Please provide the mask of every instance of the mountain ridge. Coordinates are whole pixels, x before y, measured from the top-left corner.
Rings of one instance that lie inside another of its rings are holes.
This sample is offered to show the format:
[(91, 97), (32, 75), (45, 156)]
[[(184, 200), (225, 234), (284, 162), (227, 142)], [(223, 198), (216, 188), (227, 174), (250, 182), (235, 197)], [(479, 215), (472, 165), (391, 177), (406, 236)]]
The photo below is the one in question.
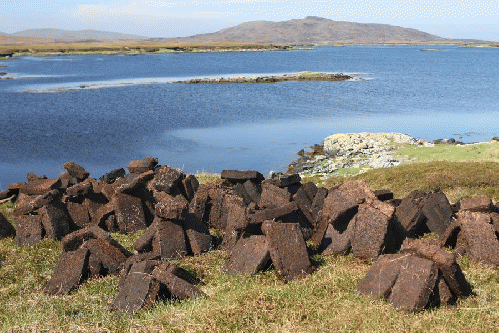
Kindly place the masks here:
[(181, 42), (208, 41), (255, 42), (268, 43), (377, 43), (400, 42), (431, 42), (443, 40), (443, 38), (411, 28), (405, 28), (393, 25), (372, 23), (361, 23), (332, 20), (315, 16), (309, 16), (303, 19), (294, 19), (280, 22), (270, 21), (250, 21), (212, 33), (201, 34), (185, 37), (167, 39)]
[(192, 42), (232, 42), (255, 43), (296, 44), (338, 43), (353, 44), (358, 43), (363, 44), (430, 42), (443, 41), (447, 39), (411, 28), (407, 28), (385, 24), (338, 21), (314, 16), (308, 16), (303, 19), (295, 19), (279, 22), (262, 20), (245, 22), (238, 25), (220, 30), (216, 32), (200, 34), (186, 37), (162, 38), (150, 38), (138, 35), (88, 29), (82, 30), (70, 30), (46, 28), (38, 29), (29, 29), (11, 34), (0, 32), (0, 44), (13, 43), (23, 43), (30, 40), (41, 41), (47, 43), (61, 42), (126, 41), (187, 43)]
[(113, 32), (90, 29), (78, 30), (71, 30), (47, 28), (43, 28), (39, 29), (29, 29), (14, 33), (9, 35), (17, 37), (42, 38), (50, 39), (79, 41), (80, 40), (95, 40), (99, 41), (116, 40), (144, 40), (148, 38), (146, 37), (132, 34), (128, 34)]

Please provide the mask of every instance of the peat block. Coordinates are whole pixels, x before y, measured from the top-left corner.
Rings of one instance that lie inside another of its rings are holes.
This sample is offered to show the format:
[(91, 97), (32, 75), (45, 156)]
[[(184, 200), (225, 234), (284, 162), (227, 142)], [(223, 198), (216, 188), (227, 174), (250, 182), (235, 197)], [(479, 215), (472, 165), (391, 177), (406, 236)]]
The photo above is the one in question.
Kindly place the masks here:
[(87, 207), (81, 204), (72, 202), (66, 202), (66, 208), (70, 217), (71, 221), (78, 226), (78, 227), (83, 228), (90, 226), (92, 223), (89, 212)]
[(118, 178), (123, 177), (125, 176), (126, 172), (123, 168), (118, 168), (120, 169), (115, 169), (105, 174), (99, 178), (99, 181), (105, 183), (109, 184), (113, 184)]
[(259, 172), (255, 171), (249, 171), (227, 170), (223, 170), (221, 174), (221, 178), (233, 183), (243, 183), (249, 180), (255, 183), (260, 183), (264, 180), (264, 176)]
[(351, 247), (351, 241), (353, 230), (354, 223), (350, 223), (346, 229), (341, 231), (336, 229), (333, 225), (329, 224), (325, 234), (320, 245), (319, 251), (320, 251), (322, 255), (342, 255), (346, 254), (350, 251)]
[(147, 227), (145, 216), (142, 204), (142, 202), (139, 198), (126, 194), (120, 193), (116, 193), (113, 198), (113, 202), (115, 206), (115, 210), (116, 222), (120, 231), (127, 234), (134, 233), (140, 230), (146, 229)]
[(460, 201), (460, 210), (464, 210), (468, 211), (477, 212), (491, 213), (493, 210), (493, 204), (490, 198), (485, 196), (484, 197), (474, 198), (467, 198)]
[(389, 224), (394, 212), (394, 208), (390, 205), (377, 200), (372, 201), (371, 205), (367, 204), (360, 205), (357, 213), (354, 219), (351, 223), (354, 223), (352, 239), (352, 251), (355, 256), (367, 259), (374, 259), (378, 257), (383, 249), (389, 230)]
[(195, 255), (199, 255), (203, 253), (207, 252), (211, 249), (212, 245), (212, 237), (209, 232), (208, 228), (193, 214), (188, 213), (186, 217), (184, 224), (184, 228), (187, 238), (189, 246), (189, 250)]
[(153, 185), (156, 190), (165, 192), (169, 194), (174, 195), (183, 192), (183, 184), (182, 182), (185, 178), (185, 174), (181, 170), (173, 168), (174, 167), (165, 166), (158, 169), (155, 176), (153, 181)]
[(92, 255), (96, 257), (101, 263), (101, 264), (105, 269), (108, 274), (117, 275), (121, 270), (126, 260), (126, 256), (117, 248), (109, 243), (101, 239), (90, 239), (84, 243), (82, 247), (88, 249)]
[(134, 195), (142, 190), (146, 187), (148, 182), (154, 177), (154, 171), (148, 171), (143, 173), (138, 174), (134, 173), (135, 174), (129, 174), (122, 178), (118, 178), (113, 185), (115, 192)]
[(287, 187), (301, 182), (301, 178), (299, 174), (286, 174), (279, 176), (279, 186), (282, 187)]
[(70, 217), (66, 210), (66, 206), (60, 200), (56, 200), (42, 207), (39, 211), (39, 215), (41, 216), (41, 220), (43, 227), (45, 231), (45, 237), (52, 240), (60, 240), (66, 235), (70, 232)]
[(324, 201), (322, 210), (318, 214), (316, 226), (312, 240), (315, 245), (320, 245), (329, 224), (338, 225), (337, 229), (340, 230), (346, 229), (346, 227), (350, 221), (357, 212), (358, 208), (357, 202), (349, 197), (344, 195), (337, 190), (333, 190), (327, 196)]
[(233, 248), (225, 264), (224, 269), (230, 274), (236, 274), (249, 275), (259, 271), (261, 271), (268, 267), (270, 263), (270, 255), (265, 236), (261, 235), (253, 235), (249, 237), (243, 237), (239, 239)]
[(429, 230), (441, 236), (444, 234), (447, 228), (450, 224), (453, 213), (452, 208), (446, 196), (443, 192), (438, 192), (430, 194), (426, 197), (424, 207), (423, 205), (422, 211), (427, 220), (426, 219), (426, 224)]
[(87, 269), (88, 267), (88, 261), (90, 252), (85, 248), (81, 248), (74, 251), (65, 252), (61, 254), (55, 267), (52, 277), (48, 282), (44, 290), (44, 292), (50, 295), (65, 295), (77, 288), (88, 273)]
[(30, 246), (39, 243), (42, 239), (44, 235), (44, 232), (40, 215), (23, 215), (16, 218), (16, 234), (15, 241), (17, 246)]
[(87, 194), (93, 193), (93, 183), (87, 179), (87, 180), (84, 181), (67, 188), (66, 190), (66, 194), (70, 197), (79, 197), (89, 195)]
[(413, 255), (409, 255), (403, 259), (403, 263), (400, 267), (400, 271), (397, 280), (392, 288), (392, 292), (388, 298), (388, 302), (400, 309), (405, 310), (422, 310), (427, 306), (436, 284), (438, 276), (438, 269), (436, 264), (430, 260), (420, 258)]
[(6, 238), (9, 237), (14, 237), (16, 233), (15, 229), (0, 211), (0, 239)]
[(131, 256), (131, 253), (124, 248), (105, 231), (97, 226), (91, 226), (86, 228), (78, 230), (67, 235), (62, 239), (63, 250), (67, 252), (76, 250), (82, 246), (86, 242), (92, 239), (100, 239), (110, 244), (118, 249), (127, 257)]
[(160, 197), (160, 201), (156, 204), (155, 208), (155, 212), (156, 216), (166, 219), (175, 220), (181, 220), (185, 219), (188, 209), (189, 202), (182, 196), (178, 195), (174, 197), (168, 194), (164, 193)]
[(407, 256), (407, 254), (397, 254), (393, 255), (381, 255), (362, 280), (357, 287), (357, 290), (361, 295), (375, 299), (382, 297), (386, 299), (388, 298), (400, 272), (400, 268), (404, 262), (404, 260)]
[(64, 163), (63, 166), (71, 177), (77, 178), (80, 181), (82, 181), (89, 177), (89, 173), (81, 166), (76, 163), (71, 161), (71, 162)]
[(166, 286), (170, 293), (174, 295), (181, 300), (194, 300), (201, 297), (205, 297), (207, 295), (195, 286), (189, 282), (173, 273), (179, 270), (170, 266), (176, 266), (172, 264), (166, 265), (162, 264), (162, 265), (155, 267), (152, 273), (152, 277)]
[(466, 280), (453, 254), (449, 254), (439, 247), (439, 241), (428, 239), (406, 239), (399, 254), (381, 255), (358, 286), (357, 291), (362, 295), (375, 298), (382, 297), (401, 310), (418, 311), (430, 306), (454, 303), (458, 299), (472, 294), (472, 287)]
[(133, 264), (125, 278), (116, 298), (112, 304), (112, 308), (127, 313), (132, 313), (142, 308), (151, 306), (155, 303), (159, 293), (160, 293), (160, 283), (151, 276), (151, 274), (155, 266), (155, 262), (149, 260), (145, 260)]
[(154, 170), (155, 167), (158, 163), (158, 158), (148, 157), (141, 160), (133, 160), (129, 163), (127, 167), (130, 173), (142, 173), (146, 172), (150, 170)]
[(291, 195), (286, 189), (275, 186), (275, 185), (264, 183), (262, 186), (262, 191), (260, 199), (259, 206), (263, 209), (270, 208), (274, 208), (282, 206), (290, 202), (291, 200)]
[(383, 190), (378, 190), (374, 191), (374, 193), (377, 199), (381, 201), (386, 201), (391, 200), (394, 198), (394, 194), (390, 190), (382, 189)]
[(356, 181), (348, 181), (341, 185), (337, 190), (344, 196), (348, 197), (352, 200), (359, 204), (363, 203), (368, 198), (372, 199), (376, 199), (374, 192), (372, 191), (364, 180), (358, 180)]
[(422, 210), (425, 204), (427, 194), (419, 191), (412, 191), (406, 198), (402, 199), (401, 203), (397, 206), (396, 210), (395, 215), (397, 219), (404, 228), (411, 234), (416, 235), (420, 235), (424, 224), (426, 222), (426, 218)]
[(272, 261), (278, 275), (286, 281), (290, 281), (295, 279), (302, 278), (312, 273), (313, 269), (309, 259), (306, 245), (299, 223), (283, 223), (267, 221), (263, 223), (262, 228), (265, 234)]
[(60, 179), (38, 179), (36, 180), (25, 184), (20, 187), (19, 192), (28, 195), (39, 195), (44, 194), (52, 190), (61, 188), (62, 183)]

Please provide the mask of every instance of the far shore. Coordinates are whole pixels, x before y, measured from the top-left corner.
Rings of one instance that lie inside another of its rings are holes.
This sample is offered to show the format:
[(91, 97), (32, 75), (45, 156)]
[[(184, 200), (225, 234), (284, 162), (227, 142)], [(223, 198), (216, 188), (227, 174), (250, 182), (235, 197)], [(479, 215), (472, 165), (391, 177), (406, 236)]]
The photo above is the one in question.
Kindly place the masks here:
[(154, 54), (199, 53), (248, 52), (284, 51), (297, 50), (310, 50), (316, 47), (327, 46), (332, 47), (355, 46), (449, 46), (489, 48), (499, 48), (499, 43), (478, 42), (474, 43), (450, 40), (446, 42), (439, 41), (433, 42), (411, 42), (371, 43), (324, 42), (316, 43), (290, 43), (286, 44), (276, 43), (244, 42), (233, 42), (223, 41), (178, 43), (168, 42), (122, 41), (97, 42), (37, 43), (14, 44), (0, 43), (0, 61), (13, 57), (26, 56), (53, 56), (76, 55), (131, 55)]

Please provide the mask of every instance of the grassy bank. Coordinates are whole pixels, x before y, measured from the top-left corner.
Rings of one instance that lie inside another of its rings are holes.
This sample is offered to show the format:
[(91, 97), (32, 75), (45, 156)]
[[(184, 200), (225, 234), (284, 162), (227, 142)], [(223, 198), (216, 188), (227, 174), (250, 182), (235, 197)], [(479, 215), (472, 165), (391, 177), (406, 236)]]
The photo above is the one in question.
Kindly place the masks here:
[(181, 53), (204, 52), (221, 52), (254, 51), (273, 51), (293, 49), (294, 46), (288, 45), (265, 43), (216, 42), (192, 43), (166, 43), (144, 42), (95, 42), (91, 43), (68, 43), (46, 44), (14, 45), (0, 45), (0, 54), (13, 54), (14, 56), (35, 55), (64, 55), (87, 54), (136, 54), (159, 53)]
[[(383, 301), (365, 299), (353, 292), (372, 264), (352, 257), (325, 257), (315, 254), (313, 259), (317, 268), (314, 274), (306, 279), (285, 284), (277, 278), (273, 270), (250, 277), (228, 276), (220, 271), (227, 253), (215, 249), (208, 254), (176, 262), (196, 274), (203, 282), (199, 287), (210, 297), (193, 302), (162, 302), (149, 309), (132, 316), (109, 312), (106, 307), (116, 297), (118, 278), (112, 277), (88, 280), (79, 290), (66, 297), (50, 297), (42, 293), (43, 286), (51, 276), (55, 263), (62, 250), (59, 242), (45, 241), (32, 247), (18, 248), (12, 239), (0, 240), (0, 331), (117, 331), (122, 332), (141, 331), (194, 332), (214, 331), (219, 332), (314, 332), (318, 331), (409, 332), (431, 331), (436, 332), (465, 331), (484, 332), (495, 330), (499, 323), (499, 271), (471, 263), (465, 257), (459, 261), (467, 278), (473, 285), (477, 295), (460, 301), (457, 305), (428, 310), (417, 314), (400, 313)], [(364, 178), (373, 189), (386, 188), (394, 191), (399, 198), (415, 189), (428, 190), (442, 190), (451, 197), (451, 201), (468, 196), (489, 195), (499, 201), (498, 183), (499, 165), (494, 162), (434, 162), (414, 163), (388, 169), (373, 170), (353, 178)], [(131, 236), (112, 234), (115, 238), (130, 250), (138, 234)], [(325, 182), (328, 187), (343, 182), (348, 178), (335, 176)], [(204, 174), (200, 176), (202, 182), (214, 181), (219, 175)], [(12, 210), (12, 205), (4, 205), (1, 210), (7, 214)]]

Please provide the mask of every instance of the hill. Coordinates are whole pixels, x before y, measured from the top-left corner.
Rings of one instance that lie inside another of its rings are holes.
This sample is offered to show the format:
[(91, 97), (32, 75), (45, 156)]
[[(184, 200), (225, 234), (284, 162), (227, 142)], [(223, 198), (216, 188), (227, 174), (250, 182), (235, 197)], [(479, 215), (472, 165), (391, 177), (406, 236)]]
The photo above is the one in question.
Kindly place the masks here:
[(338, 21), (317, 17), (310, 16), (303, 19), (296, 19), (282, 22), (264, 21), (254, 21), (245, 23), (213, 33), (203, 34), (182, 38), (173, 39), (178, 42), (230, 41), (258, 42), (271, 43), (344, 43), (379, 43), (402, 42), (430, 42), (443, 40), (443, 38), (413, 29), (383, 24), (368, 24)]
[(128, 40), (126, 41), (135, 40), (133, 41), (147, 39), (146, 37), (135, 35), (103, 31), (93, 30), (80, 30), (76, 31), (57, 29), (30, 29), (8, 35), (12, 37), (50, 39), (62, 41), (107, 41)]

